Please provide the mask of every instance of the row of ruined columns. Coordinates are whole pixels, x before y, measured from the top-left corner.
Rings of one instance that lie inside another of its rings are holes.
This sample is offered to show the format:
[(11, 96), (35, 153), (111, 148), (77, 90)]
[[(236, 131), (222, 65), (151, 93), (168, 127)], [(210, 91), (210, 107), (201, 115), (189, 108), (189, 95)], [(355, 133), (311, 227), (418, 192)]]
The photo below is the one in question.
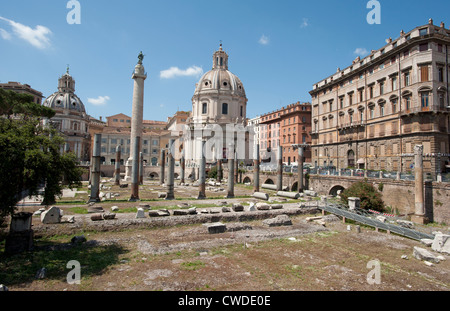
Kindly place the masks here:
[[(423, 223), (427, 222), (425, 215), (424, 192), (423, 163), (423, 145), (418, 145), (414, 147), (415, 161), (415, 212), (412, 218), (414, 222)], [(92, 161), (90, 181), (91, 185), (91, 192), (89, 202), (99, 202), (100, 167), (101, 143), (101, 134), (95, 134)], [(139, 185), (143, 183), (143, 154), (139, 152), (140, 138), (137, 136), (137, 142), (133, 151), (132, 177), (131, 194), (130, 201), (134, 201), (139, 200)], [(175, 161), (173, 153), (174, 144), (175, 140), (171, 138), (168, 151), (168, 159), (167, 192), (166, 199), (171, 200), (175, 199), (174, 190), (174, 177)], [(227, 198), (234, 198), (234, 186), (237, 181), (238, 171), (238, 162), (235, 156), (228, 159), (228, 181)], [(206, 199), (206, 159), (203, 152), (200, 163), (199, 176), (199, 190), (198, 199)], [(260, 192), (260, 164), (259, 145), (255, 145), (254, 170), (254, 192)], [(298, 192), (304, 192), (303, 173), (304, 147), (298, 147), (299, 156), (298, 175)], [(282, 191), (283, 173), (282, 148), (278, 148), (277, 187), (277, 191)], [(121, 153), (119, 145), (116, 150), (115, 185), (120, 185), (120, 161)], [(165, 183), (165, 150), (161, 150), (161, 184)], [(183, 155), (180, 162), (181, 170), (181, 183), (184, 183), (185, 177), (185, 159)], [(218, 160), (218, 181), (223, 179), (222, 161)], [(203, 149), (204, 151), (205, 141), (203, 141)]]

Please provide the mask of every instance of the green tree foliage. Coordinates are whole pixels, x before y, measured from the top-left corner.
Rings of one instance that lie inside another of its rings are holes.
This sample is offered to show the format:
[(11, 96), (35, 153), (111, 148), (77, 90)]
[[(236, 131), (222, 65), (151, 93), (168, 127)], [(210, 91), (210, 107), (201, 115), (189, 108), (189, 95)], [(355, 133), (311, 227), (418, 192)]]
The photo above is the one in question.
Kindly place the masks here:
[[(41, 126), (40, 118), (54, 116), (54, 110), (30, 102), (30, 96), (7, 91), (0, 90), (0, 108), (3, 116), (0, 116), (0, 171), (1, 175), (0, 182), (0, 217), (14, 213), (17, 202), (21, 199), (24, 191), (28, 191), (28, 195), (36, 195), (41, 186), (45, 186), (43, 205), (55, 203), (55, 197), (62, 194), (63, 182), (71, 187), (80, 186), (82, 171), (77, 165), (76, 156), (72, 153), (61, 154), (60, 150), (65, 140), (53, 129)], [(10, 113), (17, 113), (12, 117)]]
[(371, 209), (376, 211), (383, 212), (384, 210), (384, 204), (381, 193), (371, 184), (370, 184), (365, 181), (361, 181), (353, 184), (348, 188), (344, 190), (341, 194), (341, 199), (344, 204), (348, 205), (348, 197), (357, 197), (361, 199), (361, 208), (367, 210)]
[(209, 177), (207, 178), (216, 179), (217, 177), (218, 171), (217, 166), (213, 166), (209, 171), (207, 176)]

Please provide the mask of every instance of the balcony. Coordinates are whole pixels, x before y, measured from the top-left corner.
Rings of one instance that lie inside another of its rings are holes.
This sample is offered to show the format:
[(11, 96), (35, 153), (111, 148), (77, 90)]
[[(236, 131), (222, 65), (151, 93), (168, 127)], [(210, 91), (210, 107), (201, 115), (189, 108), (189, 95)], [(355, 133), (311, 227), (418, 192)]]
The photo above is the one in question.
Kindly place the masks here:
[(338, 125), (337, 128), (339, 130), (347, 129), (352, 128), (362, 127), (366, 126), (366, 121), (362, 120), (364, 121), (354, 121), (350, 123), (346, 123)]
[(450, 112), (450, 108), (444, 107), (433, 107), (435, 108), (427, 107), (413, 107), (413, 108), (402, 110), (400, 114), (401, 114), (402, 117), (407, 116), (423, 113), (448, 113)]

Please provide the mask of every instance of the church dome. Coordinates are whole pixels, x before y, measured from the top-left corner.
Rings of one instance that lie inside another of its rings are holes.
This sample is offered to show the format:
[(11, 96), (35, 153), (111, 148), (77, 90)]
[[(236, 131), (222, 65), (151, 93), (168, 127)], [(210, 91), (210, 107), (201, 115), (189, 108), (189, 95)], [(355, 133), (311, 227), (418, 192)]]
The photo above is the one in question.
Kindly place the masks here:
[(235, 75), (228, 70), (228, 56), (225, 51), (222, 50), (222, 46), (220, 46), (220, 49), (214, 53), (213, 58), (213, 68), (202, 76), (198, 83), (197, 83), (194, 95), (201, 95), (211, 93), (217, 93), (217, 92), (240, 96), (245, 98), (245, 90), (243, 85), (240, 79)]
[(82, 115), (86, 114), (85, 106), (80, 99), (75, 93), (75, 82), (69, 73), (67, 68), (67, 72), (59, 79), (58, 86), (58, 91), (49, 96), (42, 105), (51, 108), (55, 110), (63, 110), (78, 113)]

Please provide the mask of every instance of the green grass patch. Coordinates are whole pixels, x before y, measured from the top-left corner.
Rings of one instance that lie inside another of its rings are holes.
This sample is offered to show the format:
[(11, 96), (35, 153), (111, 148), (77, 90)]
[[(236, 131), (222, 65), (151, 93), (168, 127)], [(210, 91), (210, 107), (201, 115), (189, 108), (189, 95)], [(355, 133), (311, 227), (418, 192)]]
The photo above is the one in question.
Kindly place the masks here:
[(69, 211), (75, 214), (88, 214), (88, 209), (85, 207), (73, 207), (68, 209)]
[(204, 267), (205, 265), (205, 263), (199, 260), (195, 260), (197, 261), (187, 262), (183, 262), (181, 265), (182, 268), (188, 270), (192, 271), (197, 270)]
[(53, 250), (47, 250), (41, 246), (48, 245), (55, 245), (60, 244), (48, 240), (36, 241), (37, 250), (7, 257), (4, 253), (0, 254), (0, 279), (3, 284), (14, 285), (34, 282), (36, 274), (38, 270), (45, 267), (47, 271), (45, 280), (50, 282), (54, 280), (65, 281), (67, 276), (71, 269), (67, 269), (67, 263), (72, 260), (77, 260), (81, 266), (81, 273), (82, 283), (92, 276), (101, 274), (111, 265), (119, 264), (119, 257), (128, 251), (117, 245), (99, 246), (89, 246), (85, 244)]

